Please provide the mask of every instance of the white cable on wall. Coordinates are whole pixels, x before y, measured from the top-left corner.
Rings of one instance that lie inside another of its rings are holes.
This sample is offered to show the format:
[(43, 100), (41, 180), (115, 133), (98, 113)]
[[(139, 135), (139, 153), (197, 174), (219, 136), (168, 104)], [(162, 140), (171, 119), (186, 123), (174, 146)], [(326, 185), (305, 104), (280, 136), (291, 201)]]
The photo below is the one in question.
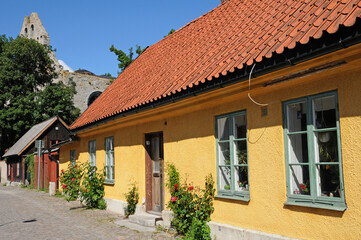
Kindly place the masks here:
[[(268, 106), (268, 104), (265, 104), (259, 103), (252, 99), (252, 96), (251, 98), (250, 91), (249, 93), (248, 91), (248, 96), (251, 101), (256, 104), (260, 106)], [(252, 73), (256, 65), (256, 62), (253, 66), (249, 75), (249, 91), (251, 90), (251, 79)]]

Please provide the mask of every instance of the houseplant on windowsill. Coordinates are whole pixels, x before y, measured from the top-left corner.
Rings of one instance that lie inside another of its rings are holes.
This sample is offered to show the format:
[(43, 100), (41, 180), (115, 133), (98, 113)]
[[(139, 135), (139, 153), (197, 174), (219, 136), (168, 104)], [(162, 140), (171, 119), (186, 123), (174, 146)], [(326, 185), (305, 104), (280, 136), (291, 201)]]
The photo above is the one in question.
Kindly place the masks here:
[(244, 182), (240, 181), (238, 182), (239, 190), (244, 191), (246, 191), (248, 187), (247, 185), (247, 181), (242, 181)]

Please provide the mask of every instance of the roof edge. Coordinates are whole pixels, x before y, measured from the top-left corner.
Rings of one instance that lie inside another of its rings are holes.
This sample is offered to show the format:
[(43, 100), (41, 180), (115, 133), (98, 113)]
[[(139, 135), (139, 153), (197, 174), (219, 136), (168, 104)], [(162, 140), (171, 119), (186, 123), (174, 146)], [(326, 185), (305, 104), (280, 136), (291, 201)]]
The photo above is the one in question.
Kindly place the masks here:
[[(252, 73), (253, 77), (267, 74), (279, 70), (283, 68), (303, 62), (343, 49), (356, 44), (361, 43), (361, 18), (356, 18), (355, 24), (349, 27), (340, 24), (338, 31), (332, 34), (325, 31), (319, 39), (311, 38), (306, 44), (296, 43), (296, 47), (292, 49), (285, 49), (282, 53), (278, 54), (274, 52), (271, 58), (263, 58), (256, 66)], [(201, 83), (197, 86), (192, 87), (159, 99), (144, 105), (138, 105), (138, 106), (123, 112), (117, 113), (104, 118), (100, 119), (94, 121), (72, 129), (69, 129), (74, 133), (78, 133), (116, 119), (160, 106), (177, 101), (216, 89), (228, 85), (247, 80), (252, 66), (244, 64), (243, 69), (238, 69), (233, 72), (229, 72), (225, 75), (220, 74), (219, 78), (212, 78), (212, 80)], [(256, 62), (254, 58), (253, 62)]]

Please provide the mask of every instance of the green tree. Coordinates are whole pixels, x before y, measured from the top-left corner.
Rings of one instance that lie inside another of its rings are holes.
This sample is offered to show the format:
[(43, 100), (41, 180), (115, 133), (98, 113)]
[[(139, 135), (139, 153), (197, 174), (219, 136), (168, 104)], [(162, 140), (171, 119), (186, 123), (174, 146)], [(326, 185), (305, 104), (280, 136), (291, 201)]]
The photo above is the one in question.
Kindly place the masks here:
[(172, 28), (166, 36), (164, 36), (164, 38), (170, 35), (175, 32), (175, 29)]
[[(119, 62), (118, 67), (122, 70), (120, 71), (124, 71), (126, 67), (127, 67), (134, 61), (133, 56), (134, 55), (132, 46), (129, 50), (129, 54), (128, 55), (121, 50), (119, 50), (112, 45), (111, 46), (109, 50), (114, 53), (117, 57), (117, 59), (120, 63)], [(138, 57), (145, 49), (142, 49), (140, 46), (136, 45), (136, 52)]]
[(4, 153), (5, 149), (13, 145), (15, 141), (21, 137), (24, 133), (34, 125), (48, 118), (57, 114), (57, 110), (61, 109), (68, 123), (74, 120), (78, 114), (71, 101), (74, 94), (74, 86), (67, 86), (60, 84), (52, 84), (52, 80), (57, 77), (53, 63), (49, 55), (50, 49), (34, 40), (21, 37), (14, 39), (2, 35), (0, 38), (0, 135), (0, 153)]
[(51, 83), (45, 87), (43, 91), (39, 92), (37, 100), (38, 105), (37, 106), (39, 115), (38, 116), (37, 122), (43, 121), (57, 115), (60, 110), (62, 113), (60, 116), (65, 122), (69, 124), (73, 122), (80, 114), (80, 110), (74, 106), (73, 98), (76, 93), (75, 87), (75, 83), (71, 78), (67, 85), (62, 82), (55, 83)]

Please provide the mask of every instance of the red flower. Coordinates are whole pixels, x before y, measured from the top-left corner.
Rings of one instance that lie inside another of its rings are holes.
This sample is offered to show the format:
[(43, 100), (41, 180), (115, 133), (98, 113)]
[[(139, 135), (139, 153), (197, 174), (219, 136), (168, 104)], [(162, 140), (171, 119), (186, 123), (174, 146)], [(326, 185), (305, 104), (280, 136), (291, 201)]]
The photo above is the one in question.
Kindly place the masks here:
[(64, 187), (64, 189), (67, 189), (67, 187)]
[(62, 168), (61, 172), (63, 173), (64, 170)]
[(76, 179), (72, 178), (72, 182), (73, 181)]
[(178, 197), (171, 197), (171, 200), (174, 204), (176, 202), (177, 198)]
[(301, 190), (305, 190), (306, 186), (304, 184), (300, 184), (300, 186)]
[(88, 192), (87, 188), (86, 190), (85, 188), (85, 192)]
[(66, 186), (67, 185), (63, 184), (63, 188), (66, 188)]
[(81, 177), (78, 177), (78, 179), (81, 179)]
[(191, 186), (187, 189), (189, 190), (193, 190), (194, 189), (193, 186)]
[(175, 184), (174, 187), (175, 190), (178, 190), (178, 184)]

